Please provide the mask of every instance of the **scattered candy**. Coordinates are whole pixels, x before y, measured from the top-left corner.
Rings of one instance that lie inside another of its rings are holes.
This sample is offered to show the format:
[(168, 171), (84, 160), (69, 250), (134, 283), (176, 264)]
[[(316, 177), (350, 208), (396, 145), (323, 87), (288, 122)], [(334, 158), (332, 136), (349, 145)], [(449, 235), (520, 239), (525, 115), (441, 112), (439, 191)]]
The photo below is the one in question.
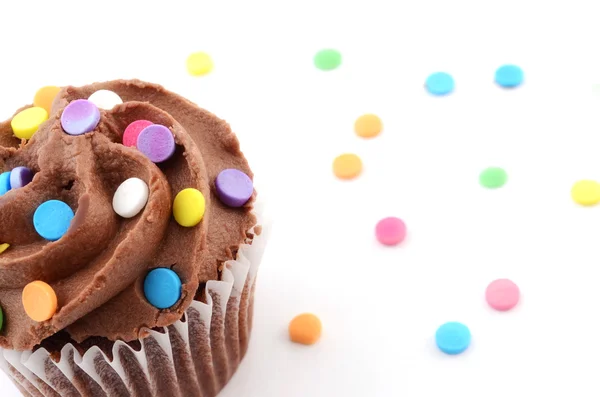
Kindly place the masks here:
[(211, 58), (207, 53), (203, 52), (197, 52), (191, 54), (187, 59), (186, 63), (189, 74), (193, 76), (202, 76), (207, 74), (211, 72), (213, 68), (213, 62)]
[(170, 158), (175, 152), (175, 141), (172, 132), (166, 127), (162, 125), (154, 124), (145, 128), (139, 133), (136, 144), (137, 148), (149, 158), (153, 163), (160, 163)]
[(487, 303), (494, 309), (501, 311), (506, 311), (511, 309), (516, 306), (520, 298), (520, 292), (518, 286), (510, 280), (506, 279), (497, 279), (489, 284), (485, 294)]
[(193, 188), (186, 188), (178, 193), (175, 198), (173, 204), (173, 215), (177, 223), (185, 227), (192, 227), (197, 225), (202, 220), (205, 210), (205, 199), (201, 192)]
[(7, 243), (3, 243), (1, 244), (0, 245), (0, 254), (6, 251), (10, 246), (11, 245)]
[(40, 125), (48, 119), (48, 113), (44, 108), (38, 107), (31, 107), (20, 112), (13, 117), (11, 124), (12, 129), (15, 136), (21, 139), (30, 139), (37, 131)]
[(360, 158), (355, 154), (342, 154), (334, 159), (333, 166), (333, 171), (336, 176), (341, 179), (352, 179), (356, 177), (361, 173), (362, 169), (362, 162)]
[(110, 110), (114, 107), (123, 103), (121, 97), (113, 91), (101, 89), (93, 93), (87, 100), (91, 102), (96, 105), (99, 109)]
[(506, 182), (508, 177), (506, 172), (504, 169), (497, 167), (490, 167), (483, 170), (480, 174), (479, 179), (480, 183), (483, 187), (490, 188), (498, 188), (503, 186)]
[(576, 182), (573, 186), (571, 190), (571, 195), (573, 200), (577, 203), (581, 205), (588, 206), (597, 204), (600, 200), (600, 185), (598, 182), (590, 180), (581, 180)]
[(453, 77), (449, 74), (444, 72), (437, 72), (430, 75), (426, 80), (425, 84), (428, 91), (432, 94), (437, 96), (441, 96), (446, 95), (452, 92), (454, 88), (454, 81)]
[(230, 207), (241, 207), (249, 200), (253, 193), (253, 183), (249, 176), (237, 169), (225, 169), (219, 173), (215, 181), (215, 185), (218, 196), (222, 203)]
[(297, 316), (291, 321), (288, 328), (290, 339), (293, 342), (307, 345), (311, 345), (317, 342), (320, 338), (322, 331), (322, 325), (320, 320), (316, 315), (309, 313), (305, 313)]
[(4, 172), (0, 174), (0, 196), (1, 196), (5, 194), (9, 191), (11, 190), (10, 177), (11, 172)]
[(124, 145), (128, 147), (136, 147), (138, 137), (142, 130), (151, 125), (153, 125), (153, 123), (147, 120), (138, 120), (129, 124), (126, 128), (124, 132), (122, 140)]
[(100, 120), (100, 112), (97, 106), (93, 103), (84, 99), (80, 99), (72, 102), (67, 105), (62, 113), (61, 120), (62, 127), (65, 132), (70, 135), (81, 135), (93, 131), (97, 126)]
[(18, 166), (13, 169), (10, 173), (10, 183), (11, 189), (21, 188), (25, 186), (31, 182), (33, 178), (33, 173), (28, 167)]
[(119, 215), (124, 218), (131, 218), (135, 216), (143, 209), (147, 202), (149, 195), (149, 189), (147, 184), (142, 180), (138, 178), (129, 178), (122, 183), (117, 189), (113, 197), (113, 210)]
[(388, 217), (379, 221), (376, 226), (375, 231), (376, 237), (379, 242), (385, 245), (392, 246), (398, 244), (404, 240), (406, 236), (406, 226), (404, 222), (400, 219), (395, 217)]
[(340, 66), (342, 59), (341, 53), (339, 51), (332, 49), (324, 49), (316, 53), (314, 57), (314, 63), (317, 68), (324, 71), (328, 71), (333, 70)]
[(35, 210), (33, 218), (34, 227), (38, 234), (46, 240), (55, 241), (59, 239), (67, 232), (74, 214), (71, 208), (64, 202), (57, 200), (50, 200), (43, 203)]
[(446, 354), (455, 355), (464, 352), (470, 344), (471, 340), (471, 334), (467, 326), (458, 322), (448, 322), (439, 327), (435, 335), (436, 343), (439, 349)]
[(503, 65), (496, 70), (495, 75), (495, 79), (496, 83), (502, 87), (507, 88), (513, 88), (518, 86), (522, 84), (523, 78), (523, 73), (522, 69), (518, 66), (514, 65)]
[(35, 107), (40, 107), (46, 110), (48, 114), (50, 114), (52, 105), (56, 95), (60, 92), (61, 88), (54, 86), (45, 86), (37, 91), (34, 97), (33, 103)]
[(57, 297), (55, 292), (51, 286), (44, 282), (38, 280), (30, 283), (25, 286), (22, 292), (22, 301), (26, 314), (33, 320), (37, 322), (42, 322), (51, 318), (55, 313), (57, 309)]
[(382, 130), (382, 122), (380, 118), (376, 115), (372, 114), (366, 114), (359, 117), (355, 122), (354, 128), (357, 135), (361, 137), (368, 138), (374, 137), (380, 134)]
[(155, 307), (159, 309), (165, 309), (171, 307), (180, 299), (182, 283), (178, 275), (172, 270), (168, 268), (156, 268), (149, 272), (144, 281), (144, 293), (147, 300)]

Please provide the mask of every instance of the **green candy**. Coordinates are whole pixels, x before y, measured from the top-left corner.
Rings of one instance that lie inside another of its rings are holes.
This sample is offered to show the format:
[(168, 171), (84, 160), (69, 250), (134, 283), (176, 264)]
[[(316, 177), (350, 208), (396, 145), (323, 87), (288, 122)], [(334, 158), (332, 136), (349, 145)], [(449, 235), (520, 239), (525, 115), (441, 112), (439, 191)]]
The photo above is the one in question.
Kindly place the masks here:
[(502, 186), (506, 183), (508, 177), (506, 172), (504, 169), (497, 167), (489, 167), (482, 171), (479, 177), (480, 184), (487, 188), (498, 188)]
[(335, 69), (340, 66), (342, 59), (341, 53), (339, 51), (332, 49), (324, 49), (316, 53), (314, 59), (314, 63), (317, 68), (324, 71), (327, 71)]
[(3, 326), (3, 312), (1, 306), (0, 308), (0, 331), (2, 330)]

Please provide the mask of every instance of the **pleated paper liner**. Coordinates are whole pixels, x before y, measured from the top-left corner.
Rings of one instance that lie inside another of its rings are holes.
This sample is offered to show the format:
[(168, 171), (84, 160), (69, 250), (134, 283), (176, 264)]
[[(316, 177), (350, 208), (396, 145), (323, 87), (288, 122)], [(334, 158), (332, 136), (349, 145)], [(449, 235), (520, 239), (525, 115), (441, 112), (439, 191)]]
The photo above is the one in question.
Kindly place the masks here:
[(269, 225), (262, 215), (262, 203), (256, 203), (254, 211), (259, 223), (249, 232), (255, 234), (251, 244), (240, 245), (236, 260), (227, 261), (220, 281), (208, 281), (206, 285), (206, 303), (195, 301), (188, 307), (182, 320), (163, 328), (163, 332), (148, 330), (149, 335), (140, 340), (141, 349), (137, 351), (125, 343), (117, 340), (112, 349), (112, 360), (97, 346), (90, 347), (82, 356), (72, 344), (65, 345), (60, 352), (60, 361), (54, 361), (45, 348), (24, 352), (0, 349), (0, 367), (8, 374), (24, 396), (49, 397), (107, 396), (112, 397), (136, 396), (143, 397), (157, 396), (204, 397), (213, 397), (222, 389), (234, 373), (247, 350), (252, 323), (254, 290), (257, 271), (264, 251), (269, 231)]

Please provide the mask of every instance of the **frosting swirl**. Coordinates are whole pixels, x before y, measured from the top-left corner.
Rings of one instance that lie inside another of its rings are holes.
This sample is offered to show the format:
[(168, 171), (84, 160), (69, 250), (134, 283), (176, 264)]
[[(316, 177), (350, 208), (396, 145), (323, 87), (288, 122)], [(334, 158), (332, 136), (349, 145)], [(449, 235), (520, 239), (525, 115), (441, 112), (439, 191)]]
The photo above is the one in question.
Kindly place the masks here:
[[(55, 98), (49, 118), (28, 142), (21, 142), (13, 136), (9, 121), (0, 124), (0, 171), (8, 171), (18, 166), (26, 166), (36, 173), (30, 184), (0, 196), (0, 242), (11, 243), (11, 248), (0, 255), (0, 301), (6, 320), (0, 335), (0, 346), (20, 350), (29, 349), (64, 328), (78, 343), (92, 336), (129, 340), (137, 339), (141, 328), (169, 325), (179, 319), (206, 281), (219, 278), (219, 271), (224, 261), (234, 258), (238, 246), (248, 240), (247, 232), (257, 221), (251, 213), (253, 198), (241, 208), (231, 208), (222, 204), (216, 195), (214, 181), (220, 171), (230, 168), (238, 169), (252, 177), (250, 169), (228, 124), (183, 98), (156, 85), (134, 80), (117, 80), (78, 88), (66, 86)], [(93, 132), (78, 136), (66, 135), (61, 126), (60, 117), (66, 105), (77, 99), (85, 99), (101, 88), (118, 93), (124, 102), (110, 110), (101, 110), (100, 122)], [(174, 156), (162, 163), (155, 164), (135, 148), (121, 144), (124, 129), (135, 120), (146, 120), (169, 127), (177, 144)], [(57, 241), (46, 241), (36, 233), (32, 220), (35, 209), (43, 202), (51, 199), (62, 200), (76, 212), (66, 234)], [(160, 310), (150, 304), (144, 297), (143, 282), (149, 270), (159, 267), (169, 268), (176, 272), (182, 282), (181, 297), (173, 307)], [(25, 314), (21, 300), (22, 287), (35, 280), (41, 280), (52, 286), (58, 298), (58, 309), (51, 319), (37, 323)], [(118, 216), (112, 208), (112, 198), (119, 184), (131, 177), (142, 179), (149, 187), (148, 203), (137, 216), (128, 219)], [(182, 227), (172, 217), (172, 203), (176, 194), (185, 188), (195, 188), (205, 196), (206, 208), (202, 221), (196, 227)]]

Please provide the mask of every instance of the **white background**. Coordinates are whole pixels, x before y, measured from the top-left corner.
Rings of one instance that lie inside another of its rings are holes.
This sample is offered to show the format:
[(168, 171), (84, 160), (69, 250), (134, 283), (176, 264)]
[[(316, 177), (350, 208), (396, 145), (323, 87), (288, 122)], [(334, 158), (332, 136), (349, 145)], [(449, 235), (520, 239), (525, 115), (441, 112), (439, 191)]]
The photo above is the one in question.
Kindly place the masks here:
[[(138, 78), (162, 84), (227, 120), (237, 132), (275, 220), (273, 234), (259, 276), (253, 337), (247, 357), (222, 397), (438, 396), (598, 396), (600, 392), (599, 252), (600, 242), (600, 208), (580, 208), (571, 201), (570, 188), (577, 179), (600, 179), (600, 101), (591, 88), (600, 81), (600, 21), (591, 2), (426, 0), (410, 1), (180, 1), (47, 1), (3, 1), (0, 7), (0, 116), (7, 119), (43, 85), (79, 85), (116, 78)], [(448, 357), (437, 351), (432, 335), (446, 321), (462, 321), (472, 329), (472, 345), (462, 356)], [(508, 276), (522, 288), (522, 301), (514, 311), (500, 314), (487, 308), (482, 295), (489, 281)], [(288, 320), (306, 310), (320, 315), (325, 333), (317, 346), (293, 346), (287, 339)], [(394, 215), (406, 220), (409, 236), (402, 246), (382, 249), (374, 240), (373, 227), (381, 217)], [(355, 151), (364, 160), (364, 173), (357, 181), (341, 182), (332, 177), (332, 158), (346, 151)], [(457, 90), (447, 98), (429, 97), (422, 88), (427, 75), (441, 69), (455, 76)], [(516, 63), (525, 70), (526, 84), (512, 92), (493, 85), (494, 70), (503, 63)], [(380, 137), (365, 142), (353, 134), (354, 118), (367, 111), (380, 115), (386, 128)], [(203, 78), (191, 78), (185, 71), (186, 56), (201, 49), (214, 57), (215, 71)], [(510, 179), (503, 189), (489, 191), (478, 186), (478, 173), (487, 166), (504, 166)], [(343, 67), (331, 72), (321, 72), (312, 65), (313, 53), (329, 46), (342, 51)], [(9, 381), (0, 375), (1, 396), (17, 395)]]

